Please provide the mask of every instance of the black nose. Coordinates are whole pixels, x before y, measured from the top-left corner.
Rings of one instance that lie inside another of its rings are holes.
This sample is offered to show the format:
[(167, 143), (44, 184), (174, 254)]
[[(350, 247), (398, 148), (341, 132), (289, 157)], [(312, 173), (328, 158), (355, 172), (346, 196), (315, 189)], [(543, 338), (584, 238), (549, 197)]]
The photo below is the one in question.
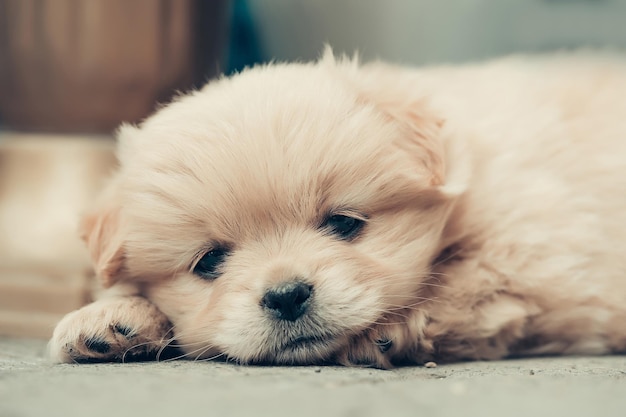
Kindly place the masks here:
[(308, 305), (307, 301), (311, 296), (312, 286), (299, 282), (295, 281), (281, 284), (268, 290), (262, 299), (261, 304), (272, 312), (278, 319), (290, 321), (294, 321), (304, 314)]

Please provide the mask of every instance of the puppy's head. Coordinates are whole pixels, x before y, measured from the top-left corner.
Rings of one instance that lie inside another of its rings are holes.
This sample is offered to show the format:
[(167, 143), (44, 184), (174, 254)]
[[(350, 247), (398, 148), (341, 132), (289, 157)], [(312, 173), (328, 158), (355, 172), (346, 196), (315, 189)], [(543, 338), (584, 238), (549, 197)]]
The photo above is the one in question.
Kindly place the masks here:
[(352, 61), (337, 61), (328, 55), (318, 63), (261, 66), (215, 82), (163, 108), (138, 128), (125, 126), (120, 131), (120, 170), (94, 211), (85, 221), (86, 234), (98, 272), (106, 285), (125, 280), (141, 283), (147, 296), (173, 321), (178, 344), (194, 359), (222, 355), (246, 363), (314, 363), (333, 359), (355, 339), (394, 311), (414, 304), (440, 246), (440, 237), (451, 205), (446, 183), (438, 120), (429, 115), (420, 101), (409, 99), (391, 71), (376, 67), (360, 67)]

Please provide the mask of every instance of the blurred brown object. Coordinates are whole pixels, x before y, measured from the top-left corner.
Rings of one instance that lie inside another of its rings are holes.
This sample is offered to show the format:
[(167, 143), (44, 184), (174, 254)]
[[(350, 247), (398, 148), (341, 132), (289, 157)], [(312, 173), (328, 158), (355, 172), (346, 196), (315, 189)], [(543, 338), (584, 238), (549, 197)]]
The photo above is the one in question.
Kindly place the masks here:
[(0, 0), (0, 116), (9, 128), (34, 131), (80, 132), (110, 132), (123, 121), (136, 122), (153, 111), (157, 102), (168, 100), (176, 90), (186, 90), (218, 73), (227, 18), (228, 0), (174, 0)]
[(49, 337), (56, 322), (66, 313), (80, 307), (88, 300), (92, 284), (92, 276), (89, 257), (77, 229), (80, 214), (92, 201), (105, 179), (115, 166), (114, 141), (107, 137), (55, 135), (34, 135), (6, 133), (0, 135), (0, 334), (7, 335)]

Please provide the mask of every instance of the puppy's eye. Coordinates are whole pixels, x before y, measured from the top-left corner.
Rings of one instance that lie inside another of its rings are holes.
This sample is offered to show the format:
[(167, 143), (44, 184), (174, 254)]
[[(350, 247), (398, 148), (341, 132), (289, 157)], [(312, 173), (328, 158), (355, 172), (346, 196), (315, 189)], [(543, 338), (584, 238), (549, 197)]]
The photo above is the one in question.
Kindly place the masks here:
[(322, 227), (328, 230), (342, 239), (346, 240), (350, 240), (357, 236), (364, 224), (364, 221), (356, 218), (343, 215), (331, 215), (326, 219), (322, 225)]
[(225, 260), (228, 254), (226, 250), (222, 248), (216, 248), (204, 254), (194, 267), (193, 273), (204, 279), (211, 280), (217, 278), (220, 274), (219, 267)]

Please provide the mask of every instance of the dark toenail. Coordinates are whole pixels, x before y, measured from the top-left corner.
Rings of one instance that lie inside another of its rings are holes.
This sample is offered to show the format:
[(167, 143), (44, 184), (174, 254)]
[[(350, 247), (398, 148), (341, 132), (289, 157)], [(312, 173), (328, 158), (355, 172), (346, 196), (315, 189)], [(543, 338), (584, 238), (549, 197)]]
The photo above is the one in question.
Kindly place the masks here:
[(110, 348), (110, 347), (109, 343), (99, 338), (90, 338), (85, 340), (85, 344), (88, 349), (102, 354), (109, 352)]
[(133, 329), (124, 325), (116, 324), (114, 327), (115, 331), (119, 333), (128, 338), (131, 334), (133, 331)]
[(385, 353), (392, 347), (393, 343), (391, 340), (387, 339), (380, 339), (374, 343), (378, 346), (381, 353)]

